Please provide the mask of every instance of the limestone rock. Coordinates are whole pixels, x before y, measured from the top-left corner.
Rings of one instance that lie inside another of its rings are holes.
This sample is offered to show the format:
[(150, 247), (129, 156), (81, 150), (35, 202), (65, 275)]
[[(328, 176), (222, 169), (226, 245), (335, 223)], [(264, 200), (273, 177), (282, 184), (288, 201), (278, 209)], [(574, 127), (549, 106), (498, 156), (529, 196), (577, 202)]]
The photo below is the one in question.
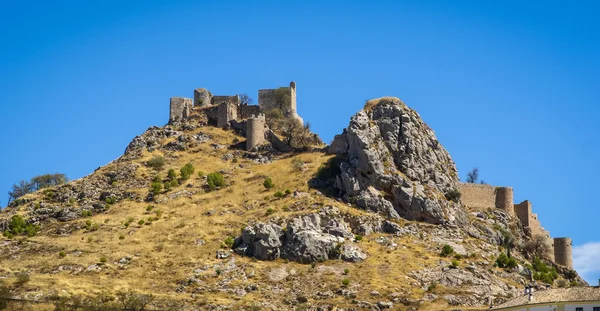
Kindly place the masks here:
[(458, 203), (446, 199), (445, 195), (458, 189), (459, 182), (456, 167), (450, 156), (436, 138), (434, 132), (423, 122), (418, 114), (396, 98), (382, 98), (367, 102), (365, 108), (352, 117), (348, 127), (343, 134), (336, 136), (327, 152), (336, 154), (343, 159), (339, 167), (341, 172), (337, 177), (335, 185), (348, 201), (354, 202), (360, 207), (382, 213), (389, 217), (423, 221), (436, 224), (453, 223), (466, 224), (466, 213)]

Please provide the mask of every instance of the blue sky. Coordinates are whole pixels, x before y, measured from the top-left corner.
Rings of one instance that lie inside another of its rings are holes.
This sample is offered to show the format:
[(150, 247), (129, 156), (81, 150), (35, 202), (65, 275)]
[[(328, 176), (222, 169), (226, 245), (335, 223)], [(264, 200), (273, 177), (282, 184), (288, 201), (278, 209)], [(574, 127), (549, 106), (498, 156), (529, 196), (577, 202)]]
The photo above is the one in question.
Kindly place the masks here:
[[(596, 162), (600, 155), (597, 136), (600, 131), (598, 100), (600, 93), (600, 3), (595, 1), (361, 1), (139, 1), (90, 1), (0, 1), (0, 128), (4, 134), (1, 157), (0, 191), (8, 191), (12, 183), (43, 173), (62, 172), (75, 180), (120, 156), (131, 139), (152, 125), (164, 125), (168, 118), (168, 105), (170, 96), (192, 96), (194, 87), (206, 87), (215, 94), (247, 93), (256, 100), (257, 89), (284, 86), (294, 79), (297, 83), (298, 112), (327, 143), (348, 124), (350, 116), (362, 108), (366, 99), (395, 95), (421, 114), (456, 161), (462, 179), (470, 168), (479, 166), (482, 178), (491, 184), (513, 186), (516, 201), (530, 200), (543, 225), (555, 236), (572, 236), (577, 269), (590, 281), (600, 278), (600, 236), (595, 230), (600, 214), (595, 198), (600, 170)], [(1, 195), (1, 205), (6, 204), (6, 195)]]

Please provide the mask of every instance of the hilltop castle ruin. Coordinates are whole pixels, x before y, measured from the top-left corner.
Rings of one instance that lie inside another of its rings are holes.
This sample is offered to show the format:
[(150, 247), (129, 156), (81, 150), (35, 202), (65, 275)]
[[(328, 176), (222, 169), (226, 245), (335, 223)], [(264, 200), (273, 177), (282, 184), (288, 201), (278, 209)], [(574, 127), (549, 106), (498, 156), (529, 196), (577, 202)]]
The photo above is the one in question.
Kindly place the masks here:
[(465, 207), (470, 210), (479, 211), (483, 211), (493, 209), (499, 209), (516, 218), (520, 222), (527, 237), (531, 239), (536, 236), (542, 236), (551, 251), (546, 256), (557, 264), (573, 269), (572, 258), (572, 242), (570, 238), (563, 237), (557, 238), (551, 238), (550, 234), (541, 225), (537, 214), (532, 213), (532, 205), (530, 201), (526, 200), (518, 204), (514, 204), (513, 200), (513, 189), (509, 187), (495, 187), (485, 184), (462, 183), (460, 186), (461, 199)]
[(297, 113), (296, 106), (296, 84), (293, 80), (288, 87), (282, 87), (274, 89), (258, 89), (258, 105), (243, 104), (239, 95), (226, 96), (213, 94), (205, 88), (199, 88), (194, 90), (193, 98), (175, 97), (170, 98), (170, 109), (169, 124), (185, 121), (191, 116), (193, 110), (201, 111), (219, 128), (234, 128), (246, 135), (246, 149), (251, 150), (268, 141), (277, 149), (281, 151), (289, 151), (289, 147), (266, 126), (265, 112), (277, 110), (286, 118), (291, 118), (303, 125), (303, 121)]

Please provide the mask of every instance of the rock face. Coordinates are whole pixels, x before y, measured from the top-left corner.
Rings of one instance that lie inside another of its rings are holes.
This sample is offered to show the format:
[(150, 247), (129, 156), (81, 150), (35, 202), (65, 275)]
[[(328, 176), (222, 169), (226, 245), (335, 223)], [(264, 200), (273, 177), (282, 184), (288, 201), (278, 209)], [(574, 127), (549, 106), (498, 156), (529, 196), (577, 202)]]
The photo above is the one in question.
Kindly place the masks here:
[(237, 238), (233, 246), (236, 253), (240, 255), (253, 256), (261, 260), (271, 260), (282, 258), (302, 263), (309, 263), (338, 258), (351, 262), (360, 262), (368, 257), (356, 246), (349, 243), (354, 236), (345, 221), (332, 215), (333, 209), (319, 213), (314, 213), (294, 218), (288, 221), (285, 232), (279, 225), (271, 223), (258, 223), (253, 226), (244, 228), (241, 236)]
[(336, 179), (335, 186), (343, 195), (346, 200), (353, 202), (360, 207), (380, 212), (390, 217), (421, 221), (437, 224), (462, 224), (466, 222), (466, 214), (458, 202), (451, 201), (452, 193), (458, 189), (458, 174), (453, 160), (436, 138), (434, 132), (423, 122), (418, 114), (396, 98), (382, 98), (369, 101), (363, 110), (353, 116), (347, 129), (341, 134), (336, 136), (328, 151), (333, 154), (337, 154), (344, 159), (339, 166), (340, 172)]

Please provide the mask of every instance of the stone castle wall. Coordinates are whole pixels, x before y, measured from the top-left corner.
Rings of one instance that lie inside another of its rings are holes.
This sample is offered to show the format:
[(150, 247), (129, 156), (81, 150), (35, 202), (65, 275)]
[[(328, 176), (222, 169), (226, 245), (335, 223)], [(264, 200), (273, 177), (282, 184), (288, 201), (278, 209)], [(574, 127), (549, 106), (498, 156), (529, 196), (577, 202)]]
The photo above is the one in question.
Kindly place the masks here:
[(298, 118), (296, 107), (296, 83), (292, 80), (289, 87), (285, 87), (279, 88), (284, 90), (290, 97), (290, 102), (288, 103), (281, 102), (277, 95), (277, 89), (262, 89), (258, 91), (258, 103), (261, 111), (266, 111), (274, 109), (280, 109), (284, 116)]
[(212, 105), (212, 95), (209, 91), (204, 88), (199, 88), (194, 90), (194, 102), (193, 106), (196, 107), (206, 107)]
[(514, 210), (517, 217), (521, 222), (523, 225), (523, 227), (530, 227), (531, 223), (532, 209), (531, 201), (526, 200), (522, 202), (514, 205)]
[(181, 121), (187, 119), (191, 112), (192, 106), (192, 98), (176, 97), (172, 97), (170, 100), (170, 107), (169, 124), (177, 121)]
[(471, 210), (483, 211), (489, 209), (495, 209), (495, 194), (494, 187), (490, 185), (481, 184), (465, 183), (461, 183), (460, 186), (461, 200), (464, 206)]
[(513, 189), (509, 187), (496, 187), (496, 191), (495, 204), (496, 208), (503, 210), (509, 214), (513, 214), (514, 212), (513, 193)]
[(236, 120), (238, 116), (238, 104), (228, 101), (223, 101), (218, 106), (217, 127), (222, 128), (229, 128), (229, 124), (231, 120)]
[(240, 105), (239, 110), (238, 116), (242, 119), (247, 119), (253, 116), (256, 116), (260, 114), (260, 107), (256, 105), (251, 105), (243, 104), (245, 105)]
[(265, 118), (264, 114), (259, 114), (261, 115), (251, 117), (247, 119), (246, 128), (246, 149), (250, 150), (254, 148), (263, 144), (265, 140)]
[(557, 264), (565, 266), (569, 268), (573, 268), (572, 261), (572, 242), (570, 238), (554, 238), (554, 253), (555, 261)]

